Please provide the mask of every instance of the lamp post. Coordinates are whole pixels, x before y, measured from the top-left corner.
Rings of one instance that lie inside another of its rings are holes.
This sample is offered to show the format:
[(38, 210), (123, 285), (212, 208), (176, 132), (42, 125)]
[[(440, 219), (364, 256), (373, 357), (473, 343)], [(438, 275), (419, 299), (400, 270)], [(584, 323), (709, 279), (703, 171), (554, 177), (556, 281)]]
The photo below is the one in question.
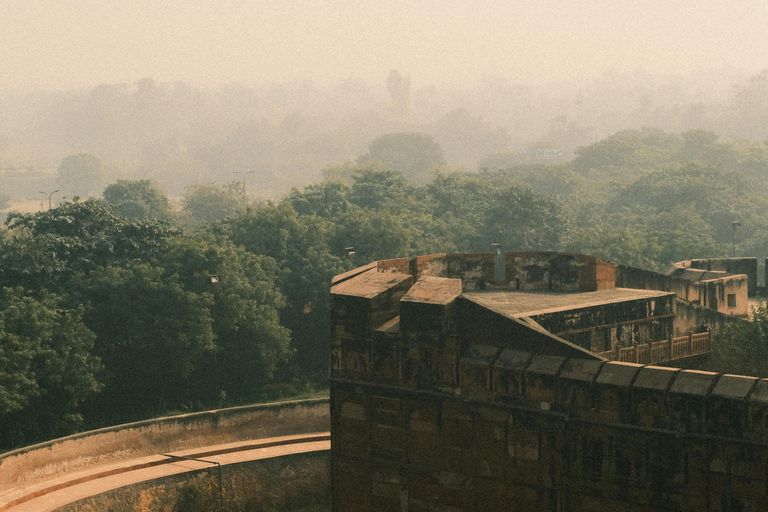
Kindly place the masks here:
[(242, 174), (243, 178), (243, 192), (244, 210), (247, 210), (247, 205), (246, 184), (246, 176), (248, 175), (257, 172), (252, 170), (253, 171), (248, 171), (243, 173), (235, 171), (234, 173), (238, 175)]
[(48, 192), (40, 191), (37, 192), (46, 195), (48, 195), (48, 209), (50, 210), (52, 206), (51, 205), (51, 199), (53, 194), (60, 191), (61, 190), (57, 189), (49, 193)]

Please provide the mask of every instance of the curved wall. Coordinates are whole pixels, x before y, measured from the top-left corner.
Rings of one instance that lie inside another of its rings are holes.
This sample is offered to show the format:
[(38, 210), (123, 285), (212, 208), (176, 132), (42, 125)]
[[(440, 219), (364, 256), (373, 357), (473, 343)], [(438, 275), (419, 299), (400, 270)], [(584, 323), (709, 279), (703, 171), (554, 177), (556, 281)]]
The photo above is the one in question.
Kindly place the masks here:
[(35, 482), (102, 465), (155, 454), (217, 444), (329, 430), (329, 400), (325, 398), (238, 407), (149, 420), (110, 427), (78, 434), (19, 449), (0, 455), (0, 490), (25, 487)]
[(231, 512), (266, 510), (273, 512), (304, 511), (331, 512), (330, 459), (328, 451), (286, 455), (278, 457), (221, 466), (221, 478), (223, 493), (219, 494), (218, 475), (215, 468), (206, 469), (158, 478), (118, 488), (77, 501), (56, 509), (55, 512), (152, 512), (165, 511), (208, 512), (222, 509)]

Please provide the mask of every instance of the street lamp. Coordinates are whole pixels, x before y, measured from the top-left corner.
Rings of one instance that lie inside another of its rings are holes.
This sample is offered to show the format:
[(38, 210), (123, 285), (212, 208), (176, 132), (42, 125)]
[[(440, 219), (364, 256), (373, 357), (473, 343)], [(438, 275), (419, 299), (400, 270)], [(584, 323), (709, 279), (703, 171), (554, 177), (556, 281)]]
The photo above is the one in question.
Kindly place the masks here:
[(51, 205), (51, 198), (53, 194), (60, 191), (61, 190), (57, 189), (49, 193), (48, 192), (40, 191), (37, 192), (46, 195), (48, 195), (48, 209), (50, 210), (52, 206)]
[(243, 178), (243, 193), (244, 209), (248, 210), (247, 209), (247, 205), (246, 184), (246, 176), (248, 175), (257, 172), (252, 170), (253, 171), (248, 171), (244, 173), (239, 172), (235, 171), (234, 173), (239, 175), (242, 174)]

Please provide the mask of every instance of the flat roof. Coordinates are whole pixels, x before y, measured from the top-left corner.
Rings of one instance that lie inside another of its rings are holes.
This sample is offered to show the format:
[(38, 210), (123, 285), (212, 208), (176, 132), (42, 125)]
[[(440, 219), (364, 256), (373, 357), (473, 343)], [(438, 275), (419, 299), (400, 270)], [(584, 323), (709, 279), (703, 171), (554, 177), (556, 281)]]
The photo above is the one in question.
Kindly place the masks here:
[(389, 273), (381, 273), (374, 270), (368, 270), (368, 271), (332, 286), (331, 293), (337, 295), (344, 295), (368, 298), (373, 298), (398, 285), (412, 278), (409, 274)]
[(445, 278), (428, 276), (423, 276), (417, 280), (415, 284), (408, 290), (401, 300), (407, 302), (420, 302), (446, 305), (453, 301), (462, 291), (462, 281), (458, 279)]
[(590, 292), (573, 292), (546, 290), (491, 290), (464, 292), (462, 296), (482, 306), (508, 317), (515, 318), (534, 316), (542, 314), (580, 309), (602, 305), (649, 299), (668, 296), (676, 294), (670, 292), (622, 288), (614, 288)]

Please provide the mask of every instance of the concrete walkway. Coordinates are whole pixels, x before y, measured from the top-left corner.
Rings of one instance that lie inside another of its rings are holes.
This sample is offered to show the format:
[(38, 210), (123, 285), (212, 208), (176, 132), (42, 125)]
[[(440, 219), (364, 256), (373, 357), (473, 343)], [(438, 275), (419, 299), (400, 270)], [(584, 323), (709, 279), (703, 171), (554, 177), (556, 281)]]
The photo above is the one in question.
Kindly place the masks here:
[(103, 466), (40, 482), (25, 488), (9, 490), (0, 494), (0, 512), (49, 512), (76, 501), (121, 487), (176, 474), (210, 468), (212, 464), (200, 461), (173, 458), (168, 455), (215, 462), (224, 465), (330, 449), (330, 432), (277, 437), (217, 445), (123, 461), (117, 464)]

